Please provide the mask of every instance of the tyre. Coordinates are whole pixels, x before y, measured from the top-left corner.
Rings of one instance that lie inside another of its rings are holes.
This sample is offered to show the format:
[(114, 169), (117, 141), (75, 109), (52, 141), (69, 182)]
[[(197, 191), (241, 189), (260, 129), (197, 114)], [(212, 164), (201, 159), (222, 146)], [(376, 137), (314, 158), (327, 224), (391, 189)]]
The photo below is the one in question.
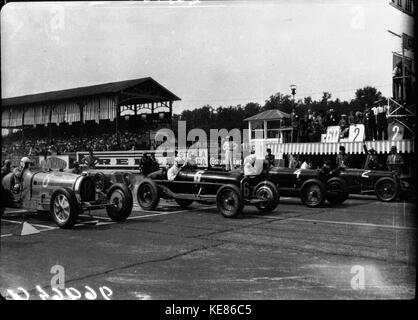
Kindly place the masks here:
[(303, 204), (309, 207), (319, 207), (323, 204), (325, 200), (326, 190), (324, 183), (315, 179), (304, 182), (301, 188), (300, 195)]
[(266, 203), (259, 203), (255, 205), (257, 209), (261, 212), (270, 212), (274, 210), (277, 206), (279, 202), (279, 193), (276, 186), (271, 182), (269, 181), (263, 181), (265, 182), (260, 182), (255, 188), (254, 195), (259, 198), (264, 198), (268, 200), (268, 202)]
[(395, 180), (389, 177), (383, 177), (378, 180), (375, 185), (375, 192), (377, 197), (380, 201), (387, 202), (393, 201), (398, 195), (399, 188), (398, 185)]
[(155, 209), (158, 205), (160, 198), (158, 187), (155, 182), (147, 178), (144, 178), (140, 183), (138, 187), (137, 196), (138, 203), (141, 207), (142, 209), (151, 211)]
[(96, 187), (96, 192), (103, 192), (108, 188), (108, 184), (109, 184), (105, 175), (101, 172), (98, 172), (94, 174), (93, 179), (94, 182)]
[(183, 208), (187, 208), (194, 202), (193, 200), (183, 199), (175, 199), (175, 200), (179, 206)]
[(133, 200), (132, 193), (126, 185), (122, 184), (115, 184), (110, 187), (107, 193), (107, 199), (111, 205), (107, 206), (106, 209), (108, 216), (113, 220), (119, 222), (126, 220), (132, 212), (133, 204)]
[(244, 205), (244, 201), (240, 190), (237, 186), (233, 185), (227, 185), (220, 188), (217, 193), (216, 197), (216, 201), (218, 210), (224, 217), (231, 218), (238, 216), (242, 211)]
[(326, 199), (332, 204), (336, 205), (341, 204), (347, 199), (349, 195), (348, 186), (346, 182), (343, 179), (334, 177), (328, 180), (327, 185)]
[(65, 229), (73, 227), (77, 220), (79, 212), (78, 204), (74, 193), (71, 189), (67, 188), (60, 188), (54, 192), (51, 198), (50, 207), (50, 212), (55, 223), (61, 228)]

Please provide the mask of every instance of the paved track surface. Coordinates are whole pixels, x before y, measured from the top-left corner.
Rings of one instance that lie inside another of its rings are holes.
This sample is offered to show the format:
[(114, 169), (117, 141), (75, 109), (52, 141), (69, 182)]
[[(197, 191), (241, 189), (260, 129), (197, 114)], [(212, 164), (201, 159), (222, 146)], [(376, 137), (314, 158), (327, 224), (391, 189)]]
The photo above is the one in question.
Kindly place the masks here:
[[(63, 266), (65, 273), (65, 285), (84, 293), (87, 285), (99, 294), (99, 287), (107, 286), (112, 292), (111, 299), (409, 299), (415, 296), (416, 224), (413, 203), (382, 203), (371, 197), (356, 197), (337, 207), (328, 206), (312, 209), (303, 206), (297, 198), (283, 198), (274, 212), (262, 215), (253, 207), (246, 207), (242, 216), (236, 219), (224, 219), (217, 211), (215, 206), (206, 206), (194, 203), (188, 210), (182, 210), (173, 202), (162, 202), (156, 212), (143, 211), (136, 203), (130, 217), (125, 223), (115, 223), (108, 218), (104, 210), (94, 212), (98, 222), (94, 225), (83, 223), (84, 218), (71, 230), (60, 230), (47, 215), (21, 210), (7, 210), (1, 225), (1, 238), (0, 293), (7, 298), (20, 287), (28, 291), (31, 299), (41, 299), (37, 285), (52, 297), (51, 281), (52, 277), (51, 268), (55, 265)], [(23, 221), (32, 223), (41, 233), (19, 237), (13, 234), (13, 230)]]

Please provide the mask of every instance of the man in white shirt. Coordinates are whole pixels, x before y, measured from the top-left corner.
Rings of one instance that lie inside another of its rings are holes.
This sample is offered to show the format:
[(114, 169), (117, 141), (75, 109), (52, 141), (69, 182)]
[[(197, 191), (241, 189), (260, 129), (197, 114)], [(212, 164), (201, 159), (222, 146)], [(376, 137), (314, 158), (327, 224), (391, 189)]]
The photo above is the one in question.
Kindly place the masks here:
[(182, 168), (183, 168), (187, 165), (187, 161), (185, 161), (183, 165), (180, 168), (180, 164), (182, 160), (182, 159), (178, 157), (177, 156), (174, 160), (174, 164), (173, 165), (167, 172), (167, 178), (169, 181), (173, 181)]
[(237, 145), (234, 141), (233, 143), (233, 137), (227, 135), (226, 140), (223, 145), (223, 149), (225, 152), (225, 158), (226, 170), (228, 171), (234, 168), (233, 159), (233, 152), (237, 147)]
[(310, 167), (307, 161), (305, 160), (302, 164), (300, 168), (301, 169), (309, 169)]
[(244, 159), (244, 175), (253, 175), (257, 174), (257, 171), (255, 167), (256, 157), (257, 156), (253, 153), (255, 152), (253, 150), (251, 154)]

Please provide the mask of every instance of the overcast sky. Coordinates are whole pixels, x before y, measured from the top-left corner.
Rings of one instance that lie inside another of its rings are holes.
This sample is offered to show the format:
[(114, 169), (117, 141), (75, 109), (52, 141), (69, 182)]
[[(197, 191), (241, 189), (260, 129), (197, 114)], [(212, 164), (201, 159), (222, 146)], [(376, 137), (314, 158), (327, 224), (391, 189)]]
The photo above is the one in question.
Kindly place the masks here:
[(175, 113), (209, 104), (216, 107), (257, 102), (262, 104), (272, 94), (279, 92), (290, 94), (290, 84), (297, 84), (297, 99), (309, 95), (318, 100), (324, 91), (332, 92), (332, 98), (348, 100), (354, 97), (354, 90), (368, 85), (375, 86), (387, 96), (391, 96), (392, 51), (401, 51), (400, 39), (388, 33), (388, 29), (397, 33), (408, 32), (412, 19), (389, 5), (389, 0), (348, 1), (296, 1), (200, 1), (176, 3), (146, 2), (107, 3), (103, 2), (82, 3), (72, 2), (56, 4), (46, 3), (7, 4), (1, 11), (1, 55), (2, 97), (9, 97), (151, 76), (183, 100), (174, 104)]

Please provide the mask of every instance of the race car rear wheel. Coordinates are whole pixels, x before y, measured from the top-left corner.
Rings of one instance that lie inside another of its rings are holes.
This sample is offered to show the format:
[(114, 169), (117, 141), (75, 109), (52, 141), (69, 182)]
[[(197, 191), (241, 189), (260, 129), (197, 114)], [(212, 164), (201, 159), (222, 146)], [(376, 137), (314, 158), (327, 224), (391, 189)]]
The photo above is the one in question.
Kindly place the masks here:
[(307, 180), (309, 181), (304, 182), (301, 188), (300, 194), (303, 205), (304, 204), (309, 207), (318, 207), (322, 205), (325, 200), (326, 190), (324, 183), (318, 180)]
[(175, 200), (179, 206), (183, 208), (187, 208), (194, 202), (193, 200), (183, 199), (175, 199)]
[(340, 178), (331, 178), (327, 183), (327, 188), (326, 199), (332, 204), (341, 204), (347, 199), (349, 195), (347, 183), (343, 180)]
[(397, 198), (399, 188), (398, 187), (398, 183), (397, 185), (396, 181), (391, 178), (387, 177), (383, 177), (378, 180), (375, 185), (375, 189), (376, 195), (379, 200), (384, 202), (388, 202), (392, 201)]
[(142, 209), (151, 211), (155, 209), (158, 205), (160, 198), (158, 188), (155, 182), (147, 178), (144, 178), (140, 183), (138, 187), (137, 196), (138, 203), (141, 207)]
[(106, 209), (108, 215), (112, 220), (120, 222), (126, 220), (132, 212), (133, 204), (133, 199), (132, 194), (128, 187), (123, 184), (115, 184), (110, 187), (107, 193), (107, 199), (111, 205), (107, 206)]
[(244, 205), (244, 201), (240, 190), (237, 186), (233, 185), (227, 185), (220, 188), (217, 193), (216, 197), (217, 207), (220, 212), (224, 217), (231, 218), (235, 217), (241, 213)]
[(59, 227), (64, 229), (73, 227), (77, 220), (78, 214), (79, 213), (77, 203), (76, 197), (74, 193), (71, 189), (67, 188), (58, 188), (53, 194), (51, 198), (50, 207), (50, 212), (54, 221)]
[(254, 195), (258, 198), (262, 198), (267, 200), (267, 202), (265, 203), (258, 203), (255, 205), (257, 209), (261, 212), (270, 212), (274, 210), (277, 206), (279, 201), (279, 193), (276, 186), (272, 183), (269, 181), (265, 181), (260, 183), (255, 187)]

